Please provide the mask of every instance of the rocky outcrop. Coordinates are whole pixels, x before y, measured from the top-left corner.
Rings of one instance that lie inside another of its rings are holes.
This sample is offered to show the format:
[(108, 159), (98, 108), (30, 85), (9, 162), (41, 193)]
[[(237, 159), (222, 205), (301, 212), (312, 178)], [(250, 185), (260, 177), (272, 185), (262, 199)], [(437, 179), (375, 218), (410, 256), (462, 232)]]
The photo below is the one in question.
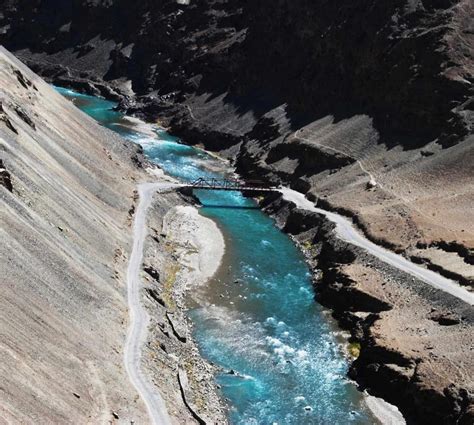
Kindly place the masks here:
[(1, 102), (0, 103), (0, 121), (2, 121), (9, 130), (16, 134), (18, 134), (18, 132), (16, 128), (13, 125), (8, 115), (5, 111)]
[(427, 290), (426, 285), (384, 264), (363, 251), (336, 238), (333, 233), (333, 225), (320, 215), (297, 209), (294, 205), (275, 196), (260, 202), (265, 211), (274, 217), (278, 226), (291, 235), (303, 250), (315, 273), (314, 284), (317, 301), (333, 309), (333, 314), (340, 324), (351, 331), (351, 341), (361, 345), (360, 353), (350, 368), (350, 376), (372, 394), (383, 398), (399, 407), (409, 423), (430, 423), (435, 424), (468, 423), (472, 420), (474, 384), (469, 372), (473, 366), (470, 354), (469, 338), (474, 326), (474, 315), (471, 307), (444, 294)]
[(4, 187), (9, 191), (12, 192), (13, 190), (13, 186), (11, 180), (11, 176), (9, 172), (5, 169), (3, 162), (4, 161), (0, 159), (0, 185)]

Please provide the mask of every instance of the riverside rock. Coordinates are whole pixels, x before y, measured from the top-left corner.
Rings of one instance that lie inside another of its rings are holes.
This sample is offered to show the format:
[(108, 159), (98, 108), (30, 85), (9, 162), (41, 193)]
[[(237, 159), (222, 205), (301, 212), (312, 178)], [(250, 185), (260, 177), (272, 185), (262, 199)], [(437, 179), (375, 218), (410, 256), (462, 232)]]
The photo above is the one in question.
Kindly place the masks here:
[[(471, 306), (442, 292), (427, 289), (426, 284), (408, 276), (399, 270), (382, 264), (376, 259), (359, 248), (338, 239), (334, 233), (334, 227), (323, 215), (313, 214), (310, 228), (305, 226), (301, 217), (307, 217), (309, 213), (298, 209), (282, 199), (274, 199), (270, 201), (261, 200), (265, 210), (274, 217), (278, 226), (291, 234), (302, 247), (312, 245), (311, 250), (305, 250), (306, 256), (315, 273), (314, 285), (317, 301), (333, 309), (333, 315), (342, 327), (350, 330), (353, 340), (360, 342), (361, 350), (350, 370), (350, 376), (371, 393), (398, 406), (408, 420), (433, 423), (454, 423), (468, 421), (474, 400), (471, 395), (474, 388), (474, 382), (469, 372), (474, 366), (470, 354), (470, 336), (474, 330), (474, 314)], [(458, 318), (463, 317), (462, 325)]]

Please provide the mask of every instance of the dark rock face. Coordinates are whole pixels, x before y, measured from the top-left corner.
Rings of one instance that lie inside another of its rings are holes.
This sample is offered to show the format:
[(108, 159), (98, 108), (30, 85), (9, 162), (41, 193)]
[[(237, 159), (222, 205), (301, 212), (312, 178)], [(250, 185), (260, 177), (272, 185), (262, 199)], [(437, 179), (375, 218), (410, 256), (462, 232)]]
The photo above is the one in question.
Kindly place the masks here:
[[(377, 2), (368, 1), (358, 2), (309, 2), (303, 1), (280, 2), (281, 7), (269, 7), (271, 2), (253, 2), (248, 16), (254, 16), (252, 31), (245, 43), (246, 47), (261, 50), (260, 63), (249, 56), (246, 65), (248, 80), (259, 86), (262, 81), (275, 92), (275, 87), (287, 99), (291, 99), (288, 105), (298, 111), (318, 111), (322, 116), (335, 113), (342, 117), (365, 113), (375, 118), (377, 128), (384, 134), (404, 133), (410, 136), (406, 147), (418, 146), (440, 135), (467, 134), (460, 119), (455, 119), (451, 111), (455, 102), (462, 103), (466, 92), (466, 84), (444, 77), (453, 63), (448, 64), (450, 45), (444, 40), (456, 1), (405, 2), (401, 1)], [(272, 72), (260, 81), (261, 70), (271, 63), (279, 72)], [(443, 124), (450, 117), (454, 120), (449, 129)], [(267, 17), (263, 26), (259, 19), (265, 13)], [(450, 99), (444, 106), (439, 105), (441, 99)], [(391, 144), (390, 138), (384, 141)]]
[[(333, 114), (339, 119), (362, 113), (372, 115), (386, 145), (403, 143), (406, 148), (421, 146), (436, 138), (446, 146), (455, 143), (470, 131), (463, 112), (471, 108), (468, 101), (471, 95), (473, 39), (470, 21), (473, 6), (468, 1), (452, 0), (357, 2), (346, 0), (337, 2), (296, 0), (239, 2), (210, 0), (191, 1), (190, 5), (181, 5), (171, 0), (130, 2), (126, 0), (33, 0), (2, 0), (0, 4), (0, 42), (29, 62), (37, 71), (61, 84), (69, 84), (86, 91), (114, 97), (127, 94), (122, 81), (131, 79), (133, 92), (137, 95), (179, 93), (229, 93), (227, 101), (249, 105), (257, 112), (285, 102), (293, 122), (299, 122)], [(153, 117), (155, 98), (144, 96), (142, 109)]]
[(9, 117), (5, 111), (1, 102), (0, 103), (0, 121), (2, 121), (6, 126), (9, 130), (16, 134), (18, 134), (18, 132), (17, 130), (12, 123)]
[(0, 185), (5, 187), (8, 191), (12, 192), (13, 190), (13, 186), (11, 180), (11, 176), (9, 172), (5, 169), (3, 162), (4, 161), (0, 159)]
[(33, 88), (34, 90), (38, 90), (37, 89), (34, 85), (29, 79), (24, 76), (22, 72), (16, 69), (12, 71), (16, 75), (18, 82), (26, 89), (28, 89)]
[(160, 276), (158, 271), (154, 268), (150, 266), (145, 266), (143, 269), (148, 275), (156, 281), (159, 282), (160, 280)]
[(167, 306), (164, 300), (163, 299), (156, 290), (147, 288), (145, 291), (151, 298), (163, 307), (167, 308)]
[[(367, 285), (357, 283), (348, 271), (348, 266), (364, 264), (364, 270), (370, 270), (378, 260), (335, 237), (333, 233), (333, 226), (324, 216), (297, 209), (294, 205), (274, 196), (261, 201), (261, 207), (276, 220), (277, 225), (292, 236), (299, 243), (315, 273), (314, 286), (317, 301), (332, 309), (333, 315), (342, 327), (351, 331), (352, 341), (360, 343), (360, 355), (351, 366), (350, 375), (360, 386), (398, 406), (409, 423), (451, 424), (458, 423), (467, 423), (471, 420), (474, 402), (471, 392), (472, 381), (469, 377), (459, 379), (448, 373), (448, 382), (441, 382), (431, 374), (431, 370), (442, 369), (442, 357), (429, 351), (435, 347), (425, 343), (423, 352), (405, 346), (402, 337), (394, 337), (391, 321), (388, 330), (379, 325), (387, 314), (399, 315), (402, 329), (413, 326), (412, 319), (403, 317), (399, 312), (407, 298), (386, 297), (394, 289), (389, 285), (392, 280), (400, 280), (411, 292), (416, 285), (399, 271), (385, 267), (380, 282), (373, 280)], [(418, 304), (416, 297), (412, 297), (410, 309), (417, 310), (427, 309), (426, 319), (435, 323), (435, 331), (426, 332), (424, 323), (415, 332), (418, 338), (423, 339), (420, 335), (426, 333), (426, 341), (437, 341), (436, 325), (441, 332), (448, 327), (446, 334), (460, 332), (460, 323), (471, 329), (474, 323), (474, 316), (470, 307), (452, 304), (446, 299), (432, 300), (427, 304)], [(371, 289), (379, 284), (386, 289), (378, 294)], [(439, 310), (430, 306), (432, 302), (441, 306)], [(464, 338), (462, 330), (458, 338)]]
[(19, 117), (33, 129), (35, 130), (36, 128), (36, 126), (32, 119), (29, 116), (20, 106), (15, 106), (15, 111)]

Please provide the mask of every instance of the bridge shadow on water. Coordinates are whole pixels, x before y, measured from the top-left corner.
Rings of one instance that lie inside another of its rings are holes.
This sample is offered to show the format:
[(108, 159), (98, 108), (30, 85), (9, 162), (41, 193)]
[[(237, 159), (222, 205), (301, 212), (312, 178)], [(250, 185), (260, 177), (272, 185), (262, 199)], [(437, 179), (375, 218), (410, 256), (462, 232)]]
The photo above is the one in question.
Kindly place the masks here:
[(257, 210), (260, 208), (257, 206), (252, 206), (232, 205), (219, 205), (207, 204), (203, 204), (202, 208), (207, 209), (205, 208), (220, 209), (233, 209), (252, 210)]

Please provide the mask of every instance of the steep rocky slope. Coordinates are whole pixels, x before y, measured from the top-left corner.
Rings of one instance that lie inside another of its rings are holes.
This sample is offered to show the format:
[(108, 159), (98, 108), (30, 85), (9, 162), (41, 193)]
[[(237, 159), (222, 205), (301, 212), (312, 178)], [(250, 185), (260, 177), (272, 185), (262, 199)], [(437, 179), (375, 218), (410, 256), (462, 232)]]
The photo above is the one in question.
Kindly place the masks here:
[(115, 137), (79, 111), (10, 54), (2, 48), (0, 52), (0, 156), (2, 164), (2, 178), (0, 182), (0, 268), (2, 295), (0, 303), (0, 377), (0, 417), (8, 423), (93, 423), (114, 420), (114, 414), (129, 420), (144, 421), (146, 411), (130, 383), (123, 367), (122, 352), (128, 317), (124, 276), (130, 247), (130, 209), (134, 202), (135, 179), (142, 178), (142, 173), (132, 158), (138, 159), (136, 148)]
[(0, 103), (2, 108), (0, 126), (0, 155), (2, 166), (0, 184), (0, 268), (2, 296), (0, 302), (0, 418), (7, 423), (91, 423), (114, 421), (114, 415), (126, 420), (145, 421), (147, 411), (130, 383), (123, 366), (123, 347), (128, 319), (126, 299), (125, 275), (130, 244), (130, 210), (134, 202), (135, 180), (144, 176), (131, 158), (137, 159), (137, 149), (98, 125), (63, 98), (10, 54), (2, 48), (0, 52)]
[(205, 0), (186, 2), (167, 0), (134, 4), (124, 0), (25, 1), (4, 0), (0, 11), (1, 41), (51, 81), (122, 100), (121, 109), (167, 123), (189, 143), (199, 143), (233, 157), (241, 174), (280, 181), (323, 200), (325, 205), (356, 216), (368, 236), (470, 286), (474, 275), (472, 251), (474, 247), (472, 166), (473, 90), (473, 38), (474, 6), (470, 0), (396, 0), (384, 2), (271, 1), (247, 1)]
[(191, 1), (189, 5), (173, 0), (143, 1), (133, 6), (126, 0), (103, 1), (99, 0), (45, 1), (4, 0), (2, 6), (2, 42), (32, 63), (45, 74), (64, 81), (90, 78), (101, 89), (102, 84), (116, 86), (119, 92), (143, 95), (155, 91), (163, 95), (177, 90), (185, 92), (230, 92), (226, 102), (243, 104), (255, 111), (264, 110), (283, 101), (288, 104), (288, 112), (295, 124), (330, 114), (345, 118), (358, 114), (368, 114), (376, 119), (375, 125), (385, 138), (382, 142), (412, 147), (422, 145), (436, 138), (448, 146), (466, 135), (470, 127), (463, 112), (473, 109), (466, 102), (472, 80), (472, 3), (467, 0), (395, 0), (382, 3), (369, 0), (356, 4), (348, 0), (335, 3), (324, 1), (308, 2), (304, 0), (288, 1), (235, 2), (211, 0)]
[[(124, 349), (130, 314), (127, 298), (127, 270), (132, 249), (132, 223), (136, 215), (139, 183), (148, 180), (155, 182), (166, 181), (161, 172), (145, 161), (138, 146), (126, 141), (88, 117), (4, 49), (0, 48), (0, 269), (2, 296), (0, 303), (0, 423), (24, 424), (151, 423), (147, 410), (125, 370)], [(210, 422), (226, 423), (224, 402), (220, 399), (213, 379), (215, 369), (200, 357), (183, 310), (182, 298), (186, 282), (174, 252), (173, 237), (158, 230), (167, 212), (177, 205), (188, 205), (188, 197), (174, 193), (155, 195), (147, 223), (148, 232), (144, 264), (139, 263), (142, 286), (139, 290), (141, 301), (152, 317), (153, 331), (146, 336), (140, 365), (132, 362), (132, 367), (141, 367), (147, 380), (155, 386), (151, 389), (162, 396), (172, 424), (197, 423), (204, 417)], [(183, 338), (179, 339), (173, 329), (179, 325)], [(196, 220), (193, 227), (195, 233), (199, 231), (201, 222)], [(149, 127), (130, 124), (136, 131)], [(179, 294), (175, 282), (178, 278), (181, 282)], [(195, 283), (202, 283), (196, 274)]]

